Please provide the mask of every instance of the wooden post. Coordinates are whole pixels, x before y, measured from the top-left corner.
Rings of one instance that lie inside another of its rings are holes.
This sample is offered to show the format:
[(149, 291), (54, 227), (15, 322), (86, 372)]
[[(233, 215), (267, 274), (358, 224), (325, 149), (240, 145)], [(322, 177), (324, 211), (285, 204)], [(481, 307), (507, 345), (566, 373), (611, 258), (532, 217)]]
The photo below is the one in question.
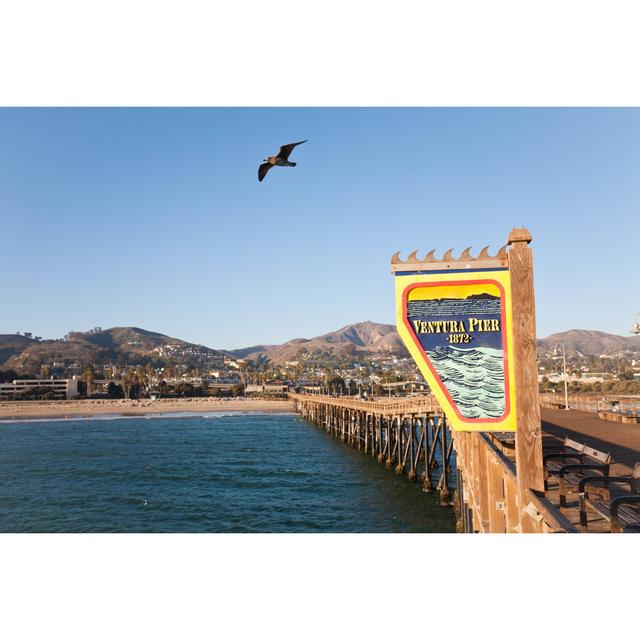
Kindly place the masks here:
[(503, 476), (503, 480), (505, 493), (505, 524), (507, 533), (517, 533), (519, 524), (519, 510), (516, 501), (518, 496), (516, 495), (517, 487), (513, 482)]
[(385, 462), (385, 468), (391, 469), (393, 465), (392, 450), (392, 426), (395, 420), (395, 416), (392, 415), (388, 417), (386, 428), (386, 446), (387, 450)]
[(440, 506), (448, 506), (451, 504), (450, 499), (450, 494), (448, 486), (447, 449), (447, 443), (446, 436), (447, 428), (445, 416), (440, 416), (439, 420), (441, 424), (441, 444), (442, 466), (442, 473), (440, 483)]
[(403, 447), (406, 441), (404, 430), (405, 416), (399, 416), (397, 423), (396, 440), (397, 460), (397, 464), (395, 468), (395, 474), (400, 475), (404, 474), (403, 459)]
[(415, 416), (412, 414), (410, 414), (409, 419), (409, 445), (410, 467), (408, 475), (408, 480), (414, 482), (417, 480), (417, 475), (415, 461), (415, 433), (414, 435), (415, 427)]
[(376, 415), (374, 414), (371, 421), (371, 457), (376, 459), (377, 453), (378, 434), (376, 430)]
[[(489, 531), (492, 533), (506, 533), (505, 505), (504, 486), (502, 474), (501, 470), (496, 459), (491, 456), (487, 456), (486, 462), (487, 466), (487, 473), (489, 480), (489, 502), (488, 506), (489, 512)], [(498, 503), (502, 503), (501, 508), (498, 508)]]
[(424, 415), (422, 423), (422, 427), (424, 434), (423, 442), (424, 452), (424, 471), (422, 477), (423, 484), (422, 489), (424, 493), (430, 493), (433, 489), (430, 474), (429, 455), (430, 451), (429, 440), (429, 422), (430, 418), (426, 415)]
[(491, 532), (489, 517), (490, 502), (491, 498), (490, 494), (491, 486), (489, 482), (489, 477), (487, 465), (487, 455), (486, 447), (481, 439), (480, 433), (476, 432), (471, 434), (473, 439), (473, 446), (476, 463), (476, 471), (478, 479), (478, 487), (480, 491), (478, 498), (479, 524), (481, 532)]
[(523, 512), (527, 505), (526, 492), (527, 488), (544, 491), (541, 427), (536, 345), (535, 308), (533, 277), (533, 260), (532, 251), (528, 245), (532, 238), (528, 230), (513, 228), (507, 240), (512, 249), (508, 252), (512, 298), (513, 348), (515, 359), (515, 385), (514, 394), (516, 409), (516, 464), (518, 491), (519, 532), (535, 532), (532, 520)]

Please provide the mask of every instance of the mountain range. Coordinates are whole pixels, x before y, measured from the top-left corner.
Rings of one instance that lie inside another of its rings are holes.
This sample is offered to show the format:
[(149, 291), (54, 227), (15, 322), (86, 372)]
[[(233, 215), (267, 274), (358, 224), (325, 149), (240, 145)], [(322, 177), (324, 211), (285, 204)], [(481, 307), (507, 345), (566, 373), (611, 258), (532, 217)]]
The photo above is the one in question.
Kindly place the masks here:
[(394, 326), (366, 321), (348, 325), (338, 330), (311, 339), (297, 338), (280, 345), (258, 345), (241, 349), (232, 350), (226, 353), (234, 357), (257, 361), (264, 360), (277, 365), (296, 360), (304, 353), (313, 354), (325, 354), (332, 357), (354, 356), (359, 354), (370, 355), (383, 353), (407, 355), (406, 350)]
[[(345, 355), (390, 353), (390, 354), (407, 356), (408, 354), (394, 326), (366, 321), (350, 325), (333, 332), (312, 339), (295, 339), (280, 345), (260, 345), (226, 352), (233, 357), (254, 360), (264, 359), (274, 364), (278, 364), (297, 359), (301, 353), (324, 353), (338, 356)], [(599, 331), (585, 330), (569, 330), (537, 340), (539, 354), (548, 355), (553, 353), (557, 345), (564, 344), (567, 355), (579, 357), (626, 354), (640, 356), (640, 336), (620, 336)]]
[[(0, 334), (0, 368), (38, 373), (40, 365), (55, 362), (72, 362), (127, 365), (152, 364), (161, 362), (182, 363), (198, 366), (221, 362), (224, 357), (264, 362), (275, 365), (297, 360), (304, 354), (317, 355), (333, 358), (349, 356), (385, 354), (403, 356), (409, 355), (393, 325), (367, 321), (348, 325), (338, 330), (309, 339), (297, 338), (279, 345), (261, 345), (231, 350), (217, 350), (135, 327), (118, 327), (105, 330), (97, 329), (87, 332), (73, 332), (59, 340), (40, 340), (17, 334)], [(632, 336), (626, 337), (592, 330), (569, 330), (537, 340), (540, 355), (550, 355), (558, 345), (564, 344), (567, 355), (581, 357), (625, 354), (640, 357), (640, 337)]]
[(631, 354), (640, 355), (640, 336), (621, 336), (600, 331), (590, 330), (573, 330), (553, 334), (537, 341), (539, 354), (547, 355), (553, 353), (557, 345), (564, 345), (567, 355), (582, 357), (606, 355)]
[(41, 365), (55, 362), (64, 363), (77, 362), (83, 364), (147, 365), (159, 362), (186, 363), (197, 364), (223, 360), (225, 355), (220, 352), (201, 345), (197, 345), (175, 338), (135, 327), (118, 327), (104, 330), (98, 328), (87, 332), (70, 332), (64, 339), (52, 340), (42, 340), (16, 334), (0, 334), (0, 367), (21, 372), (38, 372)]

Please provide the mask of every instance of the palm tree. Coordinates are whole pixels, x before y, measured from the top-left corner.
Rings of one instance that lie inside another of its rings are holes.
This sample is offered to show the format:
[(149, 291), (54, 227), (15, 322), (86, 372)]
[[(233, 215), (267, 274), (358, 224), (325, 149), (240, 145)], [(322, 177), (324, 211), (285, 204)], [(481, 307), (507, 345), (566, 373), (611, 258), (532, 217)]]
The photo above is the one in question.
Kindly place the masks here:
[(246, 390), (247, 380), (247, 363), (241, 360), (239, 362), (240, 367), (239, 371), (240, 373), (240, 377), (242, 384), (243, 390)]
[(150, 380), (146, 370), (143, 366), (138, 366), (135, 373), (136, 381), (140, 384), (143, 389), (147, 390), (150, 384)]
[(125, 398), (130, 400), (130, 396), (131, 388), (135, 382), (133, 370), (127, 368), (124, 374), (122, 381), (122, 386), (125, 393)]
[(81, 378), (86, 384), (87, 389), (86, 394), (88, 397), (92, 391), (92, 385), (95, 379), (95, 371), (93, 365), (87, 365), (82, 373)]

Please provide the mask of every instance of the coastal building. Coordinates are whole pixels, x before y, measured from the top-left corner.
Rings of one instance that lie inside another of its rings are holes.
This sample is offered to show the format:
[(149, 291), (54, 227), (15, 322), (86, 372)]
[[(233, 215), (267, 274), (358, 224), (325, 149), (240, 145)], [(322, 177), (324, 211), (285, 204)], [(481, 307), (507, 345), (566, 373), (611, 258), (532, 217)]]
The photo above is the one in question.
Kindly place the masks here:
[(246, 395), (256, 394), (269, 395), (285, 395), (288, 390), (288, 385), (279, 383), (268, 383), (264, 384), (247, 384), (245, 391)]
[[(593, 373), (585, 372), (587, 373), (576, 374), (572, 373), (567, 376), (567, 380), (569, 383), (590, 384), (598, 382), (604, 382), (607, 380), (612, 379), (613, 375), (606, 373)], [(546, 375), (538, 374), (538, 380), (541, 384), (545, 378), (552, 383), (559, 383), (564, 381), (564, 375), (561, 373), (550, 373)]]
[(56, 399), (72, 399), (78, 396), (78, 384), (79, 380), (73, 378), (71, 379), (33, 379), (15, 380), (10, 383), (4, 383), (0, 384), (0, 400), (12, 399), (16, 396), (26, 391), (32, 390), (36, 388), (46, 388), (55, 394)]

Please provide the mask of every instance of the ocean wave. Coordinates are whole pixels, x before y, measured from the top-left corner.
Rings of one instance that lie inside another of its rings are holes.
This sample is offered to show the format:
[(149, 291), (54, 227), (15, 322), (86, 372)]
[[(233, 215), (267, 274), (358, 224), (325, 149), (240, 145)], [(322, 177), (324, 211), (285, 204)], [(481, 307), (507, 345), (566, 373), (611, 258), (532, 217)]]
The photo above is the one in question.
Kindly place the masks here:
[(495, 418), (503, 416), (505, 409), (503, 350), (486, 347), (463, 349), (449, 346), (439, 347), (426, 352), (435, 369), (463, 416), (467, 418)]
[(163, 418), (202, 418), (207, 419), (230, 418), (240, 418), (250, 416), (291, 416), (293, 412), (249, 411), (205, 411), (201, 412), (172, 412), (139, 414), (125, 413), (82, 415), (63, 417), (42, 417), (34, 418), (22, 417), (0, 418), (0, 428), (3, 424), (30, 423), (105, 421), (125, 420), (136, 419), (151, 420)]

